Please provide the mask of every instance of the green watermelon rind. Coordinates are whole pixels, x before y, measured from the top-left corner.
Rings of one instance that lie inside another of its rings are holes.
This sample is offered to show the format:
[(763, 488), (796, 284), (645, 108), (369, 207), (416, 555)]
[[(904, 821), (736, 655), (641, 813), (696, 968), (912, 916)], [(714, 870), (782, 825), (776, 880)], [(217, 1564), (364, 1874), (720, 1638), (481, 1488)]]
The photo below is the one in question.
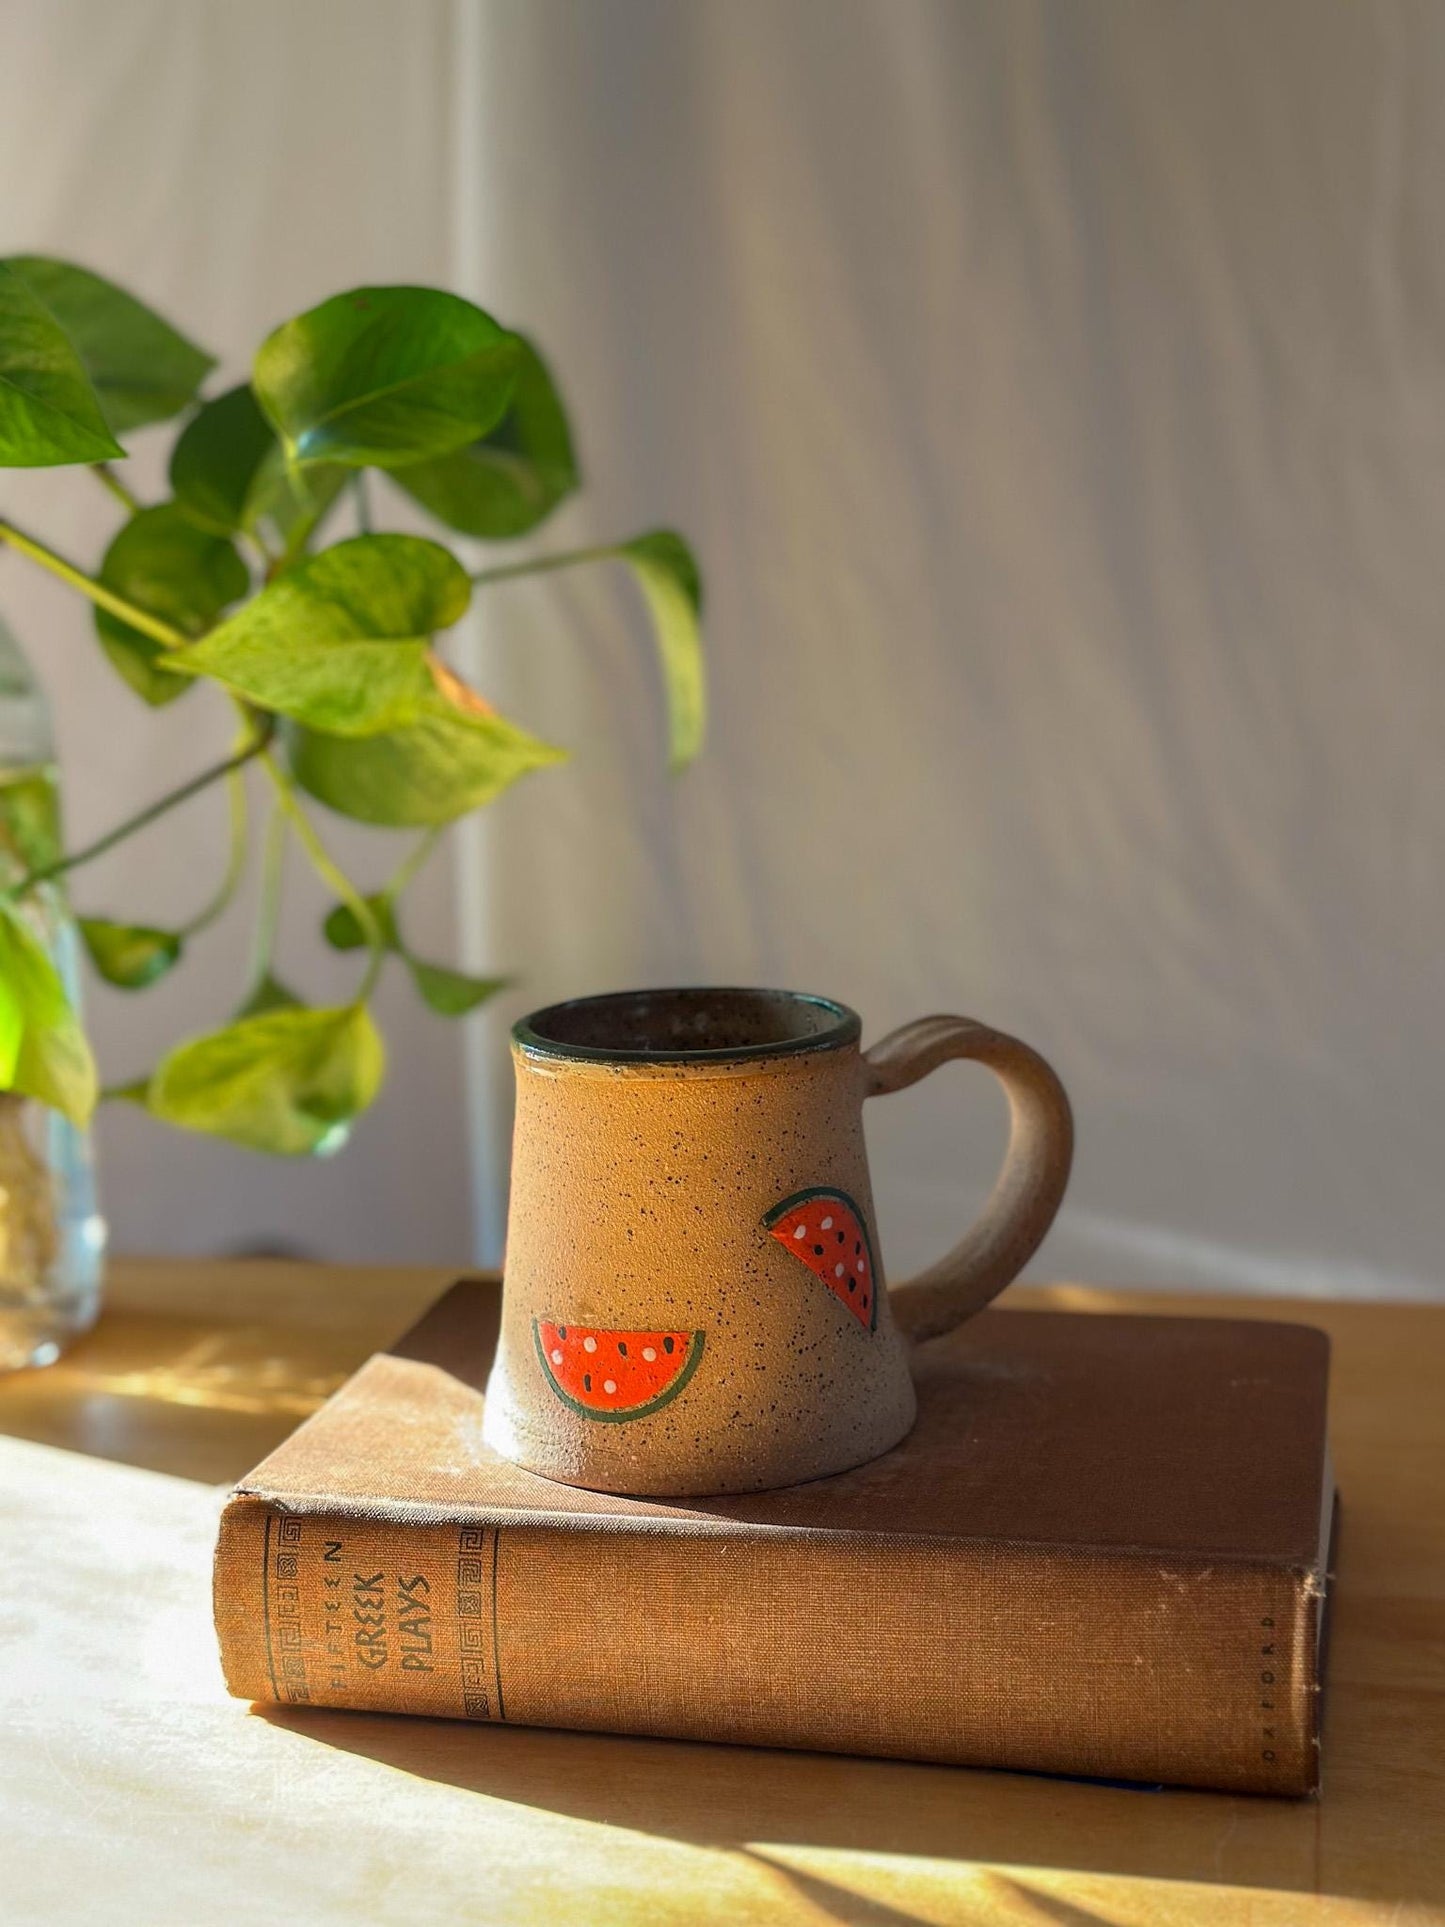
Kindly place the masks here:
[(541, 1318), (533, 1318), (532, 1323), (533, 1337), (539, 1363), (550, 1387), (565, 1405), (584, 1418), (605, 1423), (627, 1422), (653, 1414), (666, 1405), (682, 1391), (696, 1370), (704, 1349), (705, 1333), (699, 1330), (689, 1334), (688, 1355), (677, 1375), (662, 1392), (640, 1405), (609, 1411), (593, 1409), (575, 1398), (560, 1385), (553, 1372), (540, 1332)]
[[(762, 1228), (770, 1234), (774, 1228), (790, 1211), (818, 1199), (836, 1200), (848, 1207), (861, 1229), (868, 1254), (873, 1283), (872, 1304), (870, 1310), (869, 1332), (876, 1332), (880, 1299), (885, 1289), (866, 1215), (849, 1193), (835, 1186), (823, 1185), (805, 1188), (790, 1195), (771, 1208), (761, 1220)], [(830, 1289), (830, 1293), (847, 1309), (846, 1301)], [(854, 1324), (862, 1323), (850, 1312)]]

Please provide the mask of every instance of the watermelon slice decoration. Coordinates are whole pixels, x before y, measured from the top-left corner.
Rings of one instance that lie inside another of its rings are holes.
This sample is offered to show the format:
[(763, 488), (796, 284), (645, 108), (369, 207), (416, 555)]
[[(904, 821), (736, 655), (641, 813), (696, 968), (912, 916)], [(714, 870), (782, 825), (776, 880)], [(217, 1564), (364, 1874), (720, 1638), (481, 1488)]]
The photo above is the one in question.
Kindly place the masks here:
[(567, 1406), (584, 1417), (609, 1423), (645, 1418), (681, 1393), (702, 1358), (704, 1332), (609, 1330), (534, 1318), (533, 1331), (538, 1358), (552, 1388)]
[(781, 1201), (766, 1214), (762, 1223), (775, 1239), (814, 1273), (868, 1331), (876, 1330), (879, 1294), (882, 1284), (871, 1240), (862, 1212), (846, 1192), (822, 1187), (800, 1191)]

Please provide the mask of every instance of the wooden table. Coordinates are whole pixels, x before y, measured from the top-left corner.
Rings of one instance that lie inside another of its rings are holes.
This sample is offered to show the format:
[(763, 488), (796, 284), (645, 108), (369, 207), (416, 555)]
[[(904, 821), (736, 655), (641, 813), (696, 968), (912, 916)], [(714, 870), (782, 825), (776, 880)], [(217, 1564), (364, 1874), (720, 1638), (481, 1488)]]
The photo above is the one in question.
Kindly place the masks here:
[(442, 1272), (358, 1272), (280, 1265), (118, 1263), (103, 1324), (54, 1369), (0, 1381), (0, 1535), (8, 1585), (0, 1628), (0, 1919), (6, 1927), (203, 1927), (267, 1921), (307, 1926), (514, 1922), (1109, 1923), (1313, 1923), (1445, 1921), (1445, 1308), (1158, 1297), (1062, 1286), (1011, 1294), (1017, 1304), (1282, 1316), (1324, 1325), (1336, 1340), (1332, 1425), (1346, 1508), (1325, 1742), (1325, 1794), (1318, 1804), (1112, 1788), (1019, 1775), (367, 1716), (254, 1712), (224, 1696), (210, 1633), (208, 1557), (223, 1484), (246, 1471), (370, 1350), (388, 1341), (447, 1281)]

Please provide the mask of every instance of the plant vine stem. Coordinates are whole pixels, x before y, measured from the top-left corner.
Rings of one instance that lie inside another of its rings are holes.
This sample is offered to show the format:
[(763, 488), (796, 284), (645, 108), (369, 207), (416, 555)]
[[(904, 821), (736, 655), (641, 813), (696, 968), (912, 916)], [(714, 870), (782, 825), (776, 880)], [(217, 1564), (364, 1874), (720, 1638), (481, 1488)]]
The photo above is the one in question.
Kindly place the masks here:
[(615, 558), (618, 552), (616, 545), (599, 545), (513, 563), (496, 566), (473, 574), (471, 579), (474, 584), (481, 585), (524, 576), (544, 573), (591, 561)]
[(263, 983), (269, 972), (274, 958), (283, 890), (286, 847), (290, 826), (287, 816), (277, 800), (273, 805), (267, 828), (263, 852), (260, 891), (251, 960), (252, 993)]
[(434, 825), (425, 830), (411, 850), (394, 872), (384, 887), (382, 894), (388, 902), (401, 894), (428, 860), (441, 834), (442, 825)]
[(221, 882), (214, 896), (177, 934), (188, 939), (213, 924), (229, 905), (245, 871), (248, 848), (247, 799), (243, 767), (235, 766), (228, 773), (230, 826), (227, 861)]
[(139, 512), (143, 506), (140, 500), (118, 476), (107, 462), (92, 464), (92, 471), (109, 493), (133, 514)]
[(280, 553), (271, 556), (265, 571), (265, 582), (269, 583), (296, 563), (305, 552), (306, 546), (320, 519), (320, 512), (302, 516), (293, 527), (291, 534)]
[(258, 532), (250, 532), (244, 536), (245, 541), (254, 549), (257, 562), (268, 580), (268, 573), (277, 559)]
[(357, 1002), (364, 1001), (377, 979), (386, 954), (383, 933), (376, 917), (357, 888), (330, 856), (295, 793), (291, 783), (268, 749), (262, 750), (262, 761), (274, 786), (278, 798), (317, 874), (351, 910), (372, 954), (366, 976), (357, 995)]
[(313, 535), (334, 506), (334, 499), (306, 507), (292, 527), (281, 552), (273, 557), (268, 565), (265, 578), (268, 582), (294, 565), (302, 558)]
[(213, 765), (135, 814), (90, 844), (30, 873), (15, 884), (10, 894), (19, 897), (37, 887), (94, 859), (264, 752), (271, 733), (267, 731), (221, 762)]
[(93, 579), (36, 539), (24, 533), (9, 521), (0, 520), (0, 541), (28, 557), (79, 591), (97, 605), (170, 649), (182, 646), (188, 640), (183, 634)]

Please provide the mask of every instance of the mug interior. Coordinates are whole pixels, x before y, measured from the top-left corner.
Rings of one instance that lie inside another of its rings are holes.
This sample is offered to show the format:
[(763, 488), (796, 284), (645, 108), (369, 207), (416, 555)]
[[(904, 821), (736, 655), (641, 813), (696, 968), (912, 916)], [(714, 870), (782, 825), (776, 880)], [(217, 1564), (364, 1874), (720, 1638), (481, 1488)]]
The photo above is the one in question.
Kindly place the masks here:
[(628, 991), (556, 1003), (523, 1020), (512, 1030), (515, 1043), (526, 1052), (551, 1056), (621, 1063), (723, 1061), (838, 1048), (857, 1042), (861, 1028), (858, 1015), (843, 1005), (819, 996), (771, 989), (687, 987)]

